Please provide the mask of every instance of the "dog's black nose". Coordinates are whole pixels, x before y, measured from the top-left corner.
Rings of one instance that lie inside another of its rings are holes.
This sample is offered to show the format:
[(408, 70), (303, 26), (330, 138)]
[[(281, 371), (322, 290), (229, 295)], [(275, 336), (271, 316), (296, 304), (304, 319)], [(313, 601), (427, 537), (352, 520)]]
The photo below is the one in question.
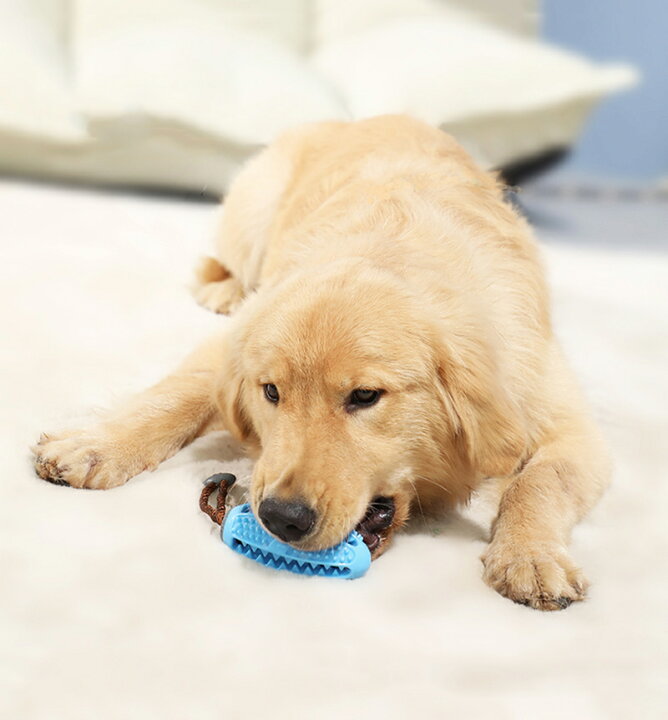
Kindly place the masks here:
[(261, 502), (258, 513), (261, 521), (268, 531), (287, 542), (300, 540), (310, 531), (315, 521), (316, 515), (313, 509), (300, 502), (288, 502), (273, 498), (267, 498)]

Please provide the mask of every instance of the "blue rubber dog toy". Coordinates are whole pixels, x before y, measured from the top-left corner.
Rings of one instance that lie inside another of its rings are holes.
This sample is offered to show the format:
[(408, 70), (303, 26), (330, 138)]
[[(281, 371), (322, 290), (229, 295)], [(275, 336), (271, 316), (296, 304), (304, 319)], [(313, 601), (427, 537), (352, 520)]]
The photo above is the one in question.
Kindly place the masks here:
[[(229, 473), (219, 473), (210, 478), (203, 489), (199, 507), (221, 526), (221, 537), (224, 543), (237, 552), (267, 567), (284, 570), (303, 575), (316, 575), (349, 579), (361, 577), (368, 569), (371, 563), (371, 553), (359, 532), (353, 531), (346, 540), (331, 548), (319, 551), (302, 551), (278, 540), (265, 531), (253, 514), (249, 504), (240, 505), (225, 513), (225, 498), (227, 491), (237, 479)], [(208, 498), (217, 488), (219, 491), (216, 511), (209, 505)]]
[(345, 540), (334, 547), (319, 551), (301, 551), (269, 535), (258, 522), (252, 512), (249, 504), (244, 504), (229, 511), (221, 530), (221, 536), (224, 542), (235, 551), (268, 567), (288, 570), (295, 573), (306, 575), (317, 575), (352, 579), (360, 577), (368, 570), (371, 562), (371, 555), (360, 534), (354, 530)]

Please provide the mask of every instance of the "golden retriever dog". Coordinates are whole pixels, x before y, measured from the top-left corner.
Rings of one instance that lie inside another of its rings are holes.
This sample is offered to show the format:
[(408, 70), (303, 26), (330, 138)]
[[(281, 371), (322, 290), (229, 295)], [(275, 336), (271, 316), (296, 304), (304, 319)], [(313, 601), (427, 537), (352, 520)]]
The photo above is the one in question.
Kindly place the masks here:
[(387, 116), (356, 122), (318, 123), (288, 132), (246, 165), (225, 199), (217, 241), (217, 259), (206, 259), (200, 270), (196, 299), (209, 310), (233, 316), (222, 332), (197, 350), (171, 375), (89, 429), (43, 436), (34, 450), (36, 471), (42, 478), (80, 488), (112, 488), (157, 465), (206, 431), (224, 428), (242, 441), (256, 460), (250, 490), (252, 509), (270, 532), (304, 550), (322, 549), (340, 542), (358, 524), (375, 498), (392, 498), (395, 505), (394, 527), (402, 526), (413, 506), (439, 513), (466, 502), (484, 479), (499, 483), (500, 505), (483, 559), (485, 582), (509, 599), (543, 610), (561, 609), (585, 596), (586, 581), (566, 550), (571, 529), (598, 498), (609, 479), (607, 451), (552, 333), (548, 295), (535, 241), (525, 221), (503, 199), (503, 188), (493, 175), (481, 171), (449, 135), (407, 117)]

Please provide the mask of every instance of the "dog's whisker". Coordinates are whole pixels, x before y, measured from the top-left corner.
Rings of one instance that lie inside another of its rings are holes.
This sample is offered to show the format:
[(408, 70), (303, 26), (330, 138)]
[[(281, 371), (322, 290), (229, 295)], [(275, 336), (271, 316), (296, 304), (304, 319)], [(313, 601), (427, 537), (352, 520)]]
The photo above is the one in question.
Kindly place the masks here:
[(435, 486), (444, 491), (450, 495), (452, 495), (452, 491), (448, 487), (429, 478), (424, 476), (416, 476), (416, 479), (422, 481), (427, 482)]
[(423, 520), (426, 520), (425, 515), (420, 499), (419, 493), (416, 486), (414, 481), (410, 478), (411, 477), (407, 478), (409, 482), (413, 488), (418, 506), (419, 510)]

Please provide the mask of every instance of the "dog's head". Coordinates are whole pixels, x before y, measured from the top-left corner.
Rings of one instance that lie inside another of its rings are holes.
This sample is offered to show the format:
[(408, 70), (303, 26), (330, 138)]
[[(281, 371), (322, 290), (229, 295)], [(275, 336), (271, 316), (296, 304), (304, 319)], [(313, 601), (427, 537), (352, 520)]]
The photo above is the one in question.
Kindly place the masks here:
[(251, 503), (256, 514), (270, 532), (300, 548), (311, 550), (329, 547), (343, 539), (360, 521), (376, 496), (397, 498), (406, 508), (417, 479), (451, 485), (455, 497), (473, 474), (505, 473), (517, 464), (523, 443), (512, 408), (497, 381), (495, 368), (482, 339), (471, 340), (469, 327), (458, 327), (455, 336), (447, 338), (447, 318), (438, 318), (394, 276), (353, 263), (317, 275), (297, 277), (251, 298), (236, 316), (227, 351), (218, 396), (225, 424), (238, 438), (259, 449), (251, 487)]

